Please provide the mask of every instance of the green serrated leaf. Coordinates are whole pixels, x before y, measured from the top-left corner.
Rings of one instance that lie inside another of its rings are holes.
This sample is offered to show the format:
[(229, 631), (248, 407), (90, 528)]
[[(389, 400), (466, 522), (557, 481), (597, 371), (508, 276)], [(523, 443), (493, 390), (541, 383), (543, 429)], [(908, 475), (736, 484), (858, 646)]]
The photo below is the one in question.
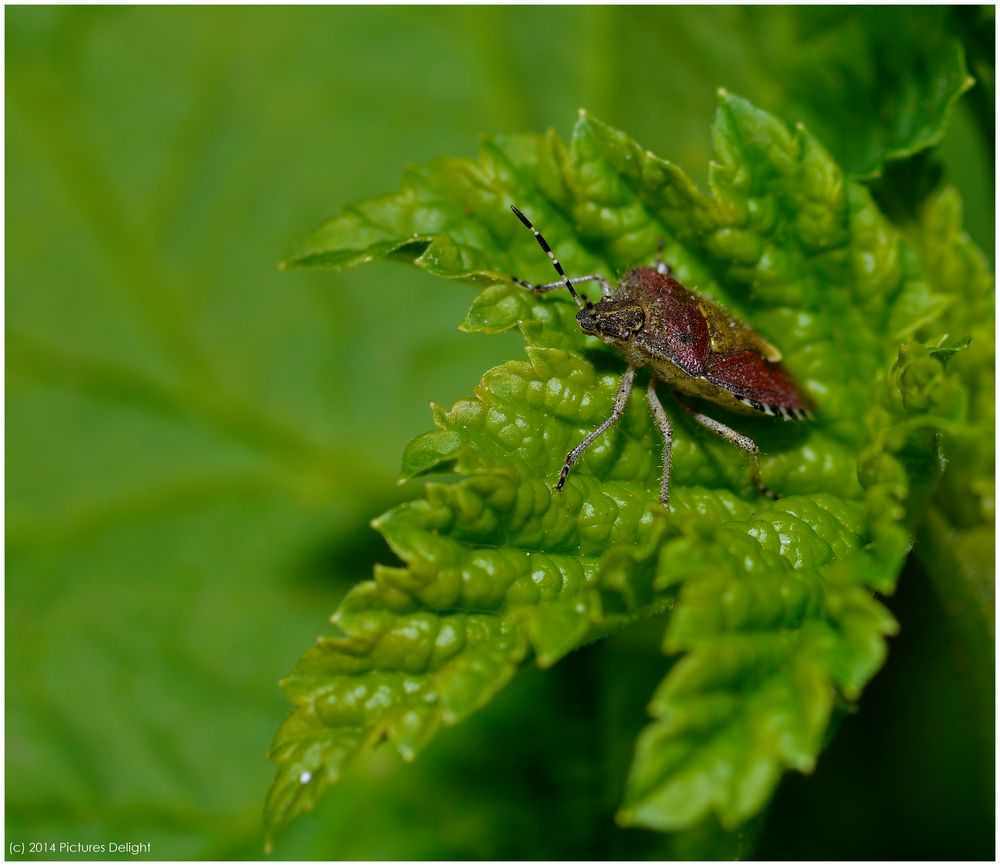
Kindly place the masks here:
[[(934, 330), (946, 336), (942, 340), (966, 348), (952, 356), (947, 369), (958, 376), (965, 388), (968, 400), (968, 416), (964, 425), (949, 434), (954, 453), (962, 453), (963, 459), (948, 464), (937, 499), (940, 508), (957, 526), (992, 525), (995, 517), (994, 477), (995, 411), (995, 304), (994, 279), (985, 257), (963, 232), (961, 202), (954, 188), (942, 187), (926, 200), (923, 208), (902, 223), (902, 229), (920, 255), (929, 283), (939, 292), (954, 299)], [(941, 345), (931, 350), (940, 357)], [(933, 334), (925, 329), (923, 336), (930, 338)]]
[[(962, 385), (951, 387), (951, 407), (941, 407), (944, 397), (933, 388), (934, 371), (922, 378), (926, 384), (919, 391), (932, 390), (931, 398), (941, 410), (962, 421), (944, 427), (944, 463), (942, 479), (931, 494), (931, 501), (921, 520), (915, 549), (950, 620), (951, 629), (963, 649), (963, 668), (986, 696), (994, 679), (995, 601), (995, 283), (985, 258), (963, 231), (961, 202), (954, 188), (942, 187), (929, 196), (921, 209), (902, 222), (903, 229), (920, 253), (930, 281), (940, 290), (956, 298), (937, 326), (948, 337), (928, 350)], [(982, 730), (993, 731), (992, 701), (981, 699)]]
[[(409, 758), (440, 724), (457, 721), (487, 701), (531, 654), (545, 667), (586, 641), (650, 613), (672, 609), (663, 649), (677, 657), (649, 706), (656, 720), (641, 735), (619, 820), (668, 831), (699, 826), (713, 814), (730, 830), (761, 812), (783, 771), (813, 769), (837, 702), (854, 702), (884, 660), (896, 623), (872, 591), (891, 592), (911, 540), (907, 525), (941, 468), (937, 429), (959, 425), (966, 410), (965, 389), (943, 359), (909, 338), (938, 320), (955, 299), (950, 287), (929, 281), (921, 259), (878, 209), (867, 189), (850, 180), (804, 126), (793, 131), (740, 98), (723, 92), (712, 134), (718, 156), (706, 195), (675, 167), (582, 111), (568, 147), (552, 134), (487, 139), (476, 163), (447, 159), (411, 170), (400, 193), (356, 204), (319, 229), (290, 260), (297, 264), (344, 265), (392, 256), (439, 275), (484, 284), (462, 328), (489, 333), (520, 328), (528, 357), (488, 371), (472, 397), (433, 414), (437, 430), (413, 441), (403, 460), (407, 476), (450, 464), (463, 479), (428, 483), (424, 498), (395, 509), (376, 523), (406, 567), (385, 570), (349, 596), (336, 619), (345, 634), (308, 653), (287, 687), (297, 709), (276, 736), (272, 755), (281, 765), (267, 812), (272, 833), (313, 802), (359, 751), (386, 737)], [(546, 281), (551, 272), (531, 237), (507, 211), (516, 202), (544, 232), (567, 270), (612, 275), (651, 260), (659, 238), (680, 280), (731, 309), (781, 347), (787, 365), (820, 407), (816, 424), (796, 427), (752, 419), (731, 421), (762, 444), (764, 478), (785, 497), (769, 504), (752, 490), (743, 456), (670, 409), (675, 426), (670, 514), (657, 504), (662, 444), (641, 400), (633, 400), (621, 422), (593, 442), (558, 496), (550, 488), (565, 453), (608, 415), (623, 363), (597, 340), (580, 335), (567, 293), (529, 294), (503, 275)], [(476, 634), (445, 659), (435, 653), (436, 634)]]
[(941, 360), (945, 367), (952, 356), (969, 348), (971, 341), (971, 337), (966, 337), (961, 340), (950, 344), (943, 343), (929, 348), (929, 351), (932, 356)]

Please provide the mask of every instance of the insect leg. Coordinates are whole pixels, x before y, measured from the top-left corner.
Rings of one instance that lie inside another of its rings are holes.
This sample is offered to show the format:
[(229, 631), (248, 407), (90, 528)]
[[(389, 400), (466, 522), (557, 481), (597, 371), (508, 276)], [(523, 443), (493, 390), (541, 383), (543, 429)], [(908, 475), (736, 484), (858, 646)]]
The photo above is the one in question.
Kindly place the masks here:
[[(535, 293), (539, 294), (561, 288), (565, 288), (566, 284), (562, 281), (558, 281), (542, 284), (533, 284), (513, 276), (510, 279), (516, 284)], [(602, 295), (606, 296), (610, 295), (611, 291), (610, 283), (603, 275), (597, 274), (592, 274), (586, 276), (570, 278), (569, 282), (574, 285), (591, 281), (597, 281), (601, 283)]]
[(660, 493), (660, 501), (665, 509), (668, 505), (669, 497), (669, 486), (672, 450), (672, 429), (668, 418), (659, 400), (655, 390), (657, 382), (656, 377), (651, 377), (647, 389), (647, 398), (653, 418), (664, 438), (663, 464)]
[(655, 261), (656, 271), (662, 275), (669, 276), (672, 274), (672, 269), (668, 264), (664, 262), (663, 257), (664, 241), (662, 237), (658, 239), (657, 246), (657, 252)]
[(751, 470), (751, 480), (755, 487), (762, 495), (770, 499), (777, 499), (778, 495), (763, 484), (760, 478), (760, 469), (759, 448), (753, 440), (716, 420), (691, 408), (677, 394), (677, 403), (698, 423), (722, 438), (734, 444), (751, 456), (752, 463)]
[(561, 490), (572, 467), (590, 444), (611, 426), (621, 418), (630, 397), (636, 369), (629, 367), (623, 376), (616, 395), (611, 415), (567, 455), (555, 487), (557, 491)]

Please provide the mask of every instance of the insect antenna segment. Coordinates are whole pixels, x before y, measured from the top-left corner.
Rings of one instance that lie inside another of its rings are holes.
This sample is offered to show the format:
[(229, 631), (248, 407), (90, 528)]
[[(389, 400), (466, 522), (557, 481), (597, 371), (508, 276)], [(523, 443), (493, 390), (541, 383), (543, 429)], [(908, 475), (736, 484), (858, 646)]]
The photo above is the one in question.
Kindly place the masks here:
[(557, 273), (561, 277), (579, 308), (591, 307), (592, 303), (588, 300), (584, 300), (578, 295), (570, 281), (548, 243), (522, 212), (516, 206), (510, 205), (511, 209), (524, 226), (532, 232), (543, 251), (548, 255)]

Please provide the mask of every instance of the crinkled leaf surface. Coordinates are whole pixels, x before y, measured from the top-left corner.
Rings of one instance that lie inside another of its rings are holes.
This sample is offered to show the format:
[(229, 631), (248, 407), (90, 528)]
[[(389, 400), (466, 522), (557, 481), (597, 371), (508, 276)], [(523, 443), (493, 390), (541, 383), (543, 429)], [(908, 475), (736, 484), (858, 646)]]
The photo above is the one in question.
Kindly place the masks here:
[[(968, 408), (965, 424), (948, 432), (948, 453), (962, 459), (950, 459), (918, 528), (916, 551), (933, 582), (943, 605), (951, 616), (954, 631), (968, 651), (962, 668), (984, 678), (984, 694), (992, 691), (995, 580), (994, 565), (995, 479), (995, 310), (993, 277), (985, 257), (962, 230), (962, 202), (954, 188), (940, 185), (940, 167), (928, 160), (918, 160), (895, 179), (896, 190), (910, 192), (887, 198), (895, 220), (919, 254), (928, 281), (936, 290), (956, 299), (923, 336), (944, 340), (933, 352), (961, 380), (967, 392)], [(932, 392), (937, 384), (930, 380), (926, 386)]]
[[(713, 132), (718, 161), (710, 170), (710, 194), (624, 135), (582, 113), (567, 147), (554, 134), (486, 139), (478, 162), (444, 159), (409, 170), (399, 193), (358, 202), (319, 228), (291, 257), (292, 264), (344, 267), (383, 257), (404, 260), (439, 276), (471, 280), (483, 286), (463, 327), (492, 333), (520, 327), (528, 356), (488, 372), (470, 399), (433, 411), (436, 429), (412, 442), (403, 458), (405, 475), (453, 469), (459, 477), (427, 483), (425, 496), (391, 511), (375, 522), (404, 565), (381, 568), (348, 596), (333, 619), (341, 632), (309, 651), (284, 683), (296, 709), (277, 732), (271, 756), (281, 765), (266, 810), (272, 832), (303, 810), (365, 749), (386, 738), (408, 759), (443, 725), (457, 722), (490, 700), (529, 656), (546, 667), (585, 641), (654, 611), (670, 608), (663, 681), (649, 704), (654, 720), (640, 737), (619, 819), (667, 831), (690, 827), (711, 813), (733, 828), (761, 810), (783, 769), (811, 770), (837, 701), (853, 702), (883, 661), (895, 622), (872, 592), (890, 592), (910, 541), (904, 522), (913, 479), (932, 480), (940, 464), (934, 430), (962, 420), (966, 393), (935, 355), (907, 338), (939, 317), (952, 299), (930, 287), (918, 257), (877, 209), (866, 189), (850, 181), (805, 128), (794, 131), (742, 100), (723, 92)], [(539, 298), (513, 286), (505, 274), (546, 281), (548, 263), (506, 207), (516, 201), (542, 230), (570, 272), (616, 274), (650, 260), (658, 237), (683, 283), (727, 305), (782, 348), (788, 367), (821, 407), (811, 427), (732, 420), (763, 445), (763, 476), (784, 498), (768, 503), (751, 490), (742, 456), (671, 411), (676, 425), (671, 513), (657, 504), (660, 444), (641, 400), (582, 457), (561, 496), (550, 489), (564, 453), (607, 415), (623, 364), (575, 327), (572, 302), (558, 292)]]
[[(961, 202), (954, 189), (946, 187), (935, 192), (904, 227), (926, 263), (931, 283), (957, 298), (937, 327), (952, 340), (966, 334), (971, 338), (967, 347), (948, 358), (948, 371), (959, 377), (967, 392), (968, 408), (966, 423), (947, 431), (947, 454), (951, 456), (918, 527), (916, 551), (950, 620), (951, 630), (961, 648), (962, 669), (972, 678), (979, 701), (979, 726), (984, 749), (992, 742), (995, 709), (993, 704), (995, 617), (995, 307), (993, 278), (984, 257), (963, 232)], [(934, 392), (935, 382), (929, 380), (923, 388)]]
[(960, 377), (968, 392), (969, 406), (967, 423), (954, 433), (955, 451), (962, 454), (962, 459), (949, 461), (940, 486), (935, 494), (934, 505), (956, 528), (972, 530), (988, 527), (991, 533), (995, 515), (994, 447), (995, 443), (995, 344), (994, 322), (995, 308), (993, 278), (985, 258), (963, 232), (961, 202), (954, 189), (946, 187), (935, 192), (911, 221), (904, 223), (903, 228), (921, 254), (930, 281), (938, 290), (954, 297), (955, 301), (935, 328), (952, 341), (969, 336), (968, 346), (948, 360), (948, 369)]

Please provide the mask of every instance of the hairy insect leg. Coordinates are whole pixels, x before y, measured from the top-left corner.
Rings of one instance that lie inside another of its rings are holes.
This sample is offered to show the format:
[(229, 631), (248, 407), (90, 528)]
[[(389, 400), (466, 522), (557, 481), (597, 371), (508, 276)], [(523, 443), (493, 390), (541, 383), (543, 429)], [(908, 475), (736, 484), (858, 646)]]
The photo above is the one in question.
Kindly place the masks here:
[(672, 273), (672, 268), (663, 260), (664, 241), (662, 237), (658, 239), (657, 246), (657, 250), (655, 262), (655, 267), (658, 273), (665, 276), (670, 276)]
[(557, 482), (554, 488), (558, 491), (562, 490), (570, 470), (584, 452), (592, 443), (595, 439), (621, 418), (631, 395), (631, 391), (636, 369), (629, 367), (623, 376), (616, 395), (611, 415), (597, 428), (587, 436), (583, 441), (567, 454)]
[(735, 445), (751, 456), (752, 463), (751, 472), (751, 480), (755, 487), (763, 496), (774, 500), (779, 498), (777, 494), (762, 483), (760, 476), (760, 469), (759, 448), (753, 440), (722, 423), (710, 417), (691, 408), (677, 394), (677, 402), (695, 421), (717, 435)]
[(664, 438), (663, 465), (660, 493), (660, 502), (667, 509), (669, 498), (669, 486), (672, 452), (672, 429), (668, 418), (656, 394), (657, 379), (651, 378), (647, 387), (647, 400), (654, 420)]
[[(538, 294), (566, 287), (566, 281), (557, 281), (541, 284), (533, 284), (513, 276), (510, 279), (516, 284), (528, 290)], [(569, 283), (575, 286), (582, 283), (596, 281), (600, 282), (603, 296), (609, 296), (611, 292), (610, 282), (603, 275), (597, 274), (592, 274), (585, 276), (570, 278)]]

